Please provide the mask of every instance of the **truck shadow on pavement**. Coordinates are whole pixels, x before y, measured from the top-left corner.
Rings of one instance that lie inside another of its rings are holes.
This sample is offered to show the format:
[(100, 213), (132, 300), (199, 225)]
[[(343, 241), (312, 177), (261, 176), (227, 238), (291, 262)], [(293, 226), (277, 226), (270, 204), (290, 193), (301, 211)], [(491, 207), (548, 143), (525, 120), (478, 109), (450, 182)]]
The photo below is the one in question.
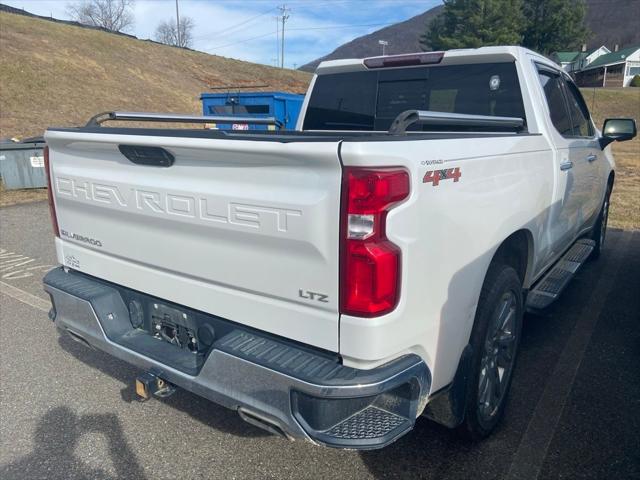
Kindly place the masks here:
[[(219, 431), (238, 436), (252, 438), (270, 436), (271, 434), (244, 422), (235, 412), (182, 389), (178, 389), (176, 393), (170, 397), (162, 400), (154, 399), (150, 401), (160, 401), (187, 414), (195, 420)], [(135, 393), (134, 382), (137, 375), (141, 372), (128, 364), (106, 354), (99, 350), (92, 349), (74, 340), (67, 335), (61, 334), (58, 340), (60, 346), (67, 352), (85, 364), (127, 385), (120, 391), (123, 400), (128, 403), (138, 401)]]
[[(511, 461), (523, 435), (545, 383), (545, 371), (552, 368), (563, 345), (562, 335), (558, 335), (553, 343), (545, 342), (546, 332), (558, 322), (553, 316), (525, 315), (521, 347), (510, 394), (507, 399), (506, 414), (498, 428), (489, 438), (475, 444), (460, 438), (455, 430), (451, 430), (423, 417), (418, 418), (413, 430), (385, 449), (360, 452), (360, 456), (367, 468), (375, 478), (388, 478), (389, 462), (401, 468), (399, 478), (499, 478), (508, 471)], [(570, 325), (562, 329), (565, 335)], [(539, 360), (543, 354), (545, 360)]]
[[(135, 455), (129, 446), (116, 415), (112, 414), (91, 414), (78, 416), (69, 407), (57, 407), (47, 412), (39, 421), (34, 436), (34, 448), (32, 453), (14, 462), (0, 468), (0, 478), (5, 480), (16, 479), (31, 479), (64, 478), (68, 480), (83, 479), (91, 480), (127, 478), (146, 479), (144, 471), (139, 464)], [(82, 436), (88, 434), (102, 434), (108, 443), (108, 453), (115, 471), (115, 475), (86, 463), (74, 452)]]

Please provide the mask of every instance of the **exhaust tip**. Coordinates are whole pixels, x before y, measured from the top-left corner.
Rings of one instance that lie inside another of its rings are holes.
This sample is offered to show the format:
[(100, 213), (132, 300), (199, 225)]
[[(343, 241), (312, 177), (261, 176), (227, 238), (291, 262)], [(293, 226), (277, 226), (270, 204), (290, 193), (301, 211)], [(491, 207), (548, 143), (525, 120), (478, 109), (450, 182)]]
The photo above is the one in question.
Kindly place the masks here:
[(285, 433), (283, 429), (275, 422), (253, 412), (248, 411), (245, 407), (241, 407), (237, 410), (240, 417), (246, 422), (257, 427), (270, 432), (270, 433), (287, 438), (291, 440), (291, 437)]
[(73, 340), (93, 350), (95, 349), (83, 336), (67, 328), (66, 331)]

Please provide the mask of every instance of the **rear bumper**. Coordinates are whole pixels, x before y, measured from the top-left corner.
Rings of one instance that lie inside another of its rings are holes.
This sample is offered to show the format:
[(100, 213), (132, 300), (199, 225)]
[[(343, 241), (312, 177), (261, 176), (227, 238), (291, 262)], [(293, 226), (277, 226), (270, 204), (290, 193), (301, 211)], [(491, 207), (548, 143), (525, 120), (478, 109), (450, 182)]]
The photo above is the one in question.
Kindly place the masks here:
[(44, 287), (51, 297), (53, 306), (51, 315), (57, 327), (92, 346), (139, 368), (148, 371), (178, 386), (238, 412), (247, 421), (272, 431), (281, 432), (291, 438), (307, 439), (316, 443), (339, 448), (371, 449), (384, 447), (410, 430), (425, 403), (431, 381), (429, 369), (417, 355), (406, 355), (373, 370), (360, 370), (343, 366), (337, 356), (313, 349), (209, 315), (195, 312), (201, 322), (210, 323), (218, 334), (195, 371), (174, 357), (179, 354), (177, 347), (159, 341), (160, 351), (138, 348), (136, 338), (147, 340), (151, 337), (131, 326), (126, 300), (130, 294), (153, 303), (161, 300), (75, 272), (57, 268), (45, 275)]

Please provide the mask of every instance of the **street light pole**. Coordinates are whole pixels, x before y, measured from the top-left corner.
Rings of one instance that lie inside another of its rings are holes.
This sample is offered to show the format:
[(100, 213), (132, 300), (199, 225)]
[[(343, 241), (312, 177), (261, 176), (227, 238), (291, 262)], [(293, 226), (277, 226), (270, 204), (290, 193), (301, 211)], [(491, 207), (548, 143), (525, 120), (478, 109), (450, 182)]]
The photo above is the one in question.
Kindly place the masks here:
[(385, 47), (389, 45), (389, 42), (385, 40), (380, 40), (379, 39), (378, 44), (382, 46), (382, 55), (384, 56), (386, 52), (386, 48)]
[(179, 13), (178, 0), (175, 1), (176, 9), (176, 26), (177, 46), (180, 47), (181, 45), (181, 41), (180, 24)]

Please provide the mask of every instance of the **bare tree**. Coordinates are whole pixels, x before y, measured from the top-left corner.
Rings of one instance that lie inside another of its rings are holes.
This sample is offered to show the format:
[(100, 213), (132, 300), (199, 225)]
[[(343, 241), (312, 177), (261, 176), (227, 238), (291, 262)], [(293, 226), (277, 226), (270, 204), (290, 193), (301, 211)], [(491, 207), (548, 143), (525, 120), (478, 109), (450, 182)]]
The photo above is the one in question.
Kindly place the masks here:
[(193, 42), (193, 35), (192, 35), (195, 24), (193, 20), (189, 17), (184, 16), (180, 18), (180, 30), (178, 36), (178, 30), (176, 26), (176, 20), (174, 19), (162, 22), (157, 28), (155, 34), (155, 38), (158, 42), (173, 46), (184, 47), (191, 47)]
[(72, 18), (80, 23), (105, 28), (114, 31), (121, 31), (131, 29), (134, 24), (134, 18), (132, 10), (135, 0), (82, 0), (71, 4), (67, 8), (67, 12)]

